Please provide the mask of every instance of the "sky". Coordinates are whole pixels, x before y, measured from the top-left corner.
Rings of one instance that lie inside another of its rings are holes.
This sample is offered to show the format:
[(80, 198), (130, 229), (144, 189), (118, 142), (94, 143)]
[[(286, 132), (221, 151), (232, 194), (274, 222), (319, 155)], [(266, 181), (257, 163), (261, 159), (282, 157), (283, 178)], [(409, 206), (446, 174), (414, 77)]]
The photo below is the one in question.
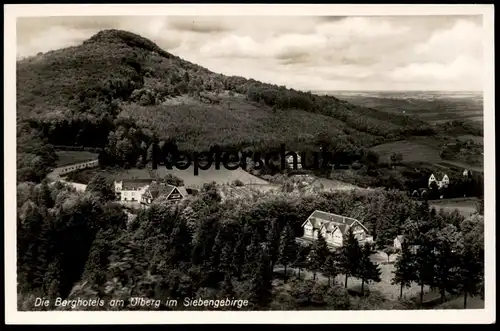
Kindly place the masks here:
[(17, 54), (18, 58), (65, 47), (78, 45), (102, 29), (122, 29), (136, 33), (151, 40), (165, 50), (187, 60), (219, 73), (241, 76), (301, 90), (320, 91), (352, 90), (356, 91), (387, 90), (482, 91), (483, 59), (482, 16), (300, 16), (296, 17), (284, 16), (115, 16), (62, 17), (47, 17), (17, 18)]

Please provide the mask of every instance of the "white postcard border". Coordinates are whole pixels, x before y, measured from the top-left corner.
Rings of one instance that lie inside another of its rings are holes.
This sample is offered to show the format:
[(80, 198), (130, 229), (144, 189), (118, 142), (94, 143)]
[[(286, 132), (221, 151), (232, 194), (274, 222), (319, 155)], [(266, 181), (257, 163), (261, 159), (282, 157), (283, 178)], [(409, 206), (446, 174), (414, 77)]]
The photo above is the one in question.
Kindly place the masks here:
[[(258, 323), (306, 324), (351, 323), (355, 324), (374, 323), (412, 323), (451, 324), (492, 323), (496, 321), (495, 256), (495, 192), (494, 63), (494, 5), (276, 5), (207, 5), (203, 4), (187, 5), (48, 5), (4, 5), (4, 134), (5, 196), (4, 200), (5, 260), (5, 315), (7, 324), (191, 324)], [(17, 312), (16, 251), (16, 117), (16, 17), (65, 16), (83, 16), (198, 15), (210, 16), (243, 15), (247, 16), (258, 15), (275, 16), (321, 16), (436, 15), (482, 15), (484, 34), (484, 127), (485, 219), (485, 310), (426, 310), (366, 311), (312, 311), (224, 312), (220, 311), (200, 312), (193, 311), (167, 312), (152, 311), (140, 312)]]

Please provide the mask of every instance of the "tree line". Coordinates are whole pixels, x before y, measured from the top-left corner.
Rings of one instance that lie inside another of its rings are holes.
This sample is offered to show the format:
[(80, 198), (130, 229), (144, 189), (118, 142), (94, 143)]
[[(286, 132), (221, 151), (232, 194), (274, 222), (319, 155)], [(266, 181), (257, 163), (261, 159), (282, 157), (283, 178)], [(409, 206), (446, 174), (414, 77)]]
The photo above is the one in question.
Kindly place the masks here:
[(405, 225), (405, 239), (400, 253), (396, 261), (393, 282), (401, 286), (400, 297), (403, 293), (403, 288), (408, 287), (414, 283), (421, 287), (420, 296), (420, 304), (423, 305), (424, 287), (426, 285), (439, 291), (442, 304), (446, 299), (447, 293), (455, 294), (462, 293), (464, 298), (464, 308), (467, 308), (467, 298), (471, 296), (480, 295), (484, 297), (484, 222), (482, 217), (478, 215), (461, 221), (458, 225), (442, 222), (431, 213), (422, 212), (421, 217), (408, 221)]

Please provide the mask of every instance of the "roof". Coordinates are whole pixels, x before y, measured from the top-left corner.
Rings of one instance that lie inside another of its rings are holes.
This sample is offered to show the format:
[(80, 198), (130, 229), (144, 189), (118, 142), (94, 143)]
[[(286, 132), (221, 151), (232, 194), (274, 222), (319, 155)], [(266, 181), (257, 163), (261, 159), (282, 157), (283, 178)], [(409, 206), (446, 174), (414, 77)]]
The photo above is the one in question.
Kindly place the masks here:
[(399, 235), (395, 237), (397, 238), (396, 239), (401, 243), (405, 242), (404, 241), (404, 235)]
[(147, 191), (151, 194), (152, 198), (155, 199), (159, 196), (162, 195), (169, 196), (176, 188), (178, 192), (184, 196), (184, 197), (188, 195), (187, 192), (184, 187), (177, 187), (173, 185), (162, 183), (153, 182), (150, 186)]
[(153, 182), (149, 188), (148, 190), (151, 194), (154, 199), (161, 195), (166, 195), (168, 196), (175, 188), (175, 186), (169, 184), (159, 183)]
[(122, 182), (122, 190), (135, 190), (150, 185), (152, 181), (151, 179), (124, 179), (119, 181), (114, 181), (117, 183)]
[(337, 228), (341, 230), (342, 233), (344, 233), (355, 223), (357, 223), (367, 231), (367, 229), (357, 220), (353, 218), (343, 216), (331, 213), (315, 210), (309, 217), (306, 222), (310, 221), (314, 229), (321, 229), (325, 226), (327, 232), (334, 232)]
[(247, 186), (221, 186), (219, 190), (220, 195), (221, 194), (222, 199), (251, 199), (259, 195), (259, 192), (254, 189)]

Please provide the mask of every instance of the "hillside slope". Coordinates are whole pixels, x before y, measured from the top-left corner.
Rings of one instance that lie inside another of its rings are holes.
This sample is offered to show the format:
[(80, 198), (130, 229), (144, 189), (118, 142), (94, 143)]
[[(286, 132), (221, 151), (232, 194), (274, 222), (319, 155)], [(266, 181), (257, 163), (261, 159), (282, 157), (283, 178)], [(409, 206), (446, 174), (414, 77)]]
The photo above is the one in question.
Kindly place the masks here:
[[(179, 58), (161, 49), (151, 41), (135, 34), (119, 30), (104, 30), (77, 46), (49, 52), (19, 61), (17, 65), (17, 114), (19, 126), (36, 131), (33, 135), (54, 145), (72, 145), (106, 147), (108, 161), (115, 164), (136, 163), (153, 138), (168, 140), (175, 139), (182, 148), (189, 150), (204, 150), (216, 144), (230, 147), (273, 148), (282, 143), (291, 144), (296, 148), (321, 142), (333, 146), (334, 150), (343, 152), (353, 157), (360, 157), (361, 151), (373, 145), (412, 135), (430, 134), (432, 130), (426, 122), (353, 105), (330, 96), (320, 96), (240, 77), (225, 76)], [(25, 146), (18, 146), (18, 153), (24, 153)], [(30, 165), (33, 161), (29, 157), (23, 162)]]

